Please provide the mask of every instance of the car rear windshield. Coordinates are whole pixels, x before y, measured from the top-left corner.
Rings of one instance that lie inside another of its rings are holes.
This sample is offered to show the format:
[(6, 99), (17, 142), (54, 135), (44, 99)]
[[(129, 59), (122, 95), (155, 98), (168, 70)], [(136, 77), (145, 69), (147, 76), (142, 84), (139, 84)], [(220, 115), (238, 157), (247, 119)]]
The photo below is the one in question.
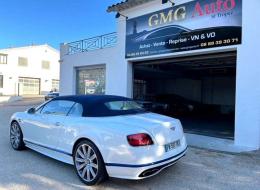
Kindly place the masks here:
[(84, 100), (84, 98), (81, 99), (80, 102), (83, 106), (84, 111), (82, 116), (85, 117), (108, 117), (112, 116), (129, 115), (146, 113), (147, 111), (139, 104), (133, 100), (128, 98), (123, 97), (111, 96), (94, 96)]
[(105, 105), (109, 110), (118, 111), (122, 111), (126, 110), (124, 111), (133, 110), (143, 110), (141, 106), (137, 103), (133, 101), (113, 101), (111, 102), (106, 102)]
[(141, 105), (134, 101), (128, 100), (124, 101), (112, 101), (104, 103), (107, 109), (110, 110), (111, 115), (120, 115), (131, 114), (135, 114), (147, 112), (145, 109), (143, 109)]

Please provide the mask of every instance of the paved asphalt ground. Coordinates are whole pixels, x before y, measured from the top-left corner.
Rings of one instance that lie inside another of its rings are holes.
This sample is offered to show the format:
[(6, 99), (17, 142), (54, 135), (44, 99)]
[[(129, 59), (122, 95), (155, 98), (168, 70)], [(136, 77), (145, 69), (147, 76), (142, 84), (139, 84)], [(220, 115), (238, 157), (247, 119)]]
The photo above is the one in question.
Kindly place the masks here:
[(17, 152), (12, 149), (9, 143), (9, 130), (8, 121), (13, 112), (25, 110), (33, 104), (37, 104), (41, 101), (38, 99), (27, 99), (27, 100), (7, 105), (0, 105), (0, 190), (5, 189), (21, 190), (62, 189), (78, 189), (101, 190), (101, 189), (112, 190), (130, 189), (133, 190), (162, 190), (166, 189), (171, 190), (219, 190), (223, 189), (228, 190), (260, 190), (260, 153), (258, 152), (236, 155), (216, 152), (194, 148), (190, 148), (186, 157), (181, 160), (175, 165), (163, 171), (157, 176), (147, 179), (139, 181), (112, 179), (102, 184), (95, 187), (86, 187), (81, 183), (74, 172), (73, 167), (54, 160), (30, 150), (26, 150), (21, 152)]

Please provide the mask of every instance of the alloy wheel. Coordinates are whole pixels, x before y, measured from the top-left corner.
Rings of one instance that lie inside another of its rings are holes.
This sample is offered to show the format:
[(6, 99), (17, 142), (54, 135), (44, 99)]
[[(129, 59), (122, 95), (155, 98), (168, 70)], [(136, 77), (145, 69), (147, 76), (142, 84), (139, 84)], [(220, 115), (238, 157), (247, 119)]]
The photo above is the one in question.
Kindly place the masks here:
[(20, 143), (21, 135), (21, 131), (17, 123), (15, 122), (11, 125), (10, 132), (10, 140), (13, 147), (13, 148), (18, 149), (21, 142)]
[(89, 182), (93, 181), (97, 177), (98, 171), (98, 159), (96, 154), (94, 150), (87, 144), (83, 144), (77, 148), (75, 156), (75, 164), (77, 171), (79, 175), (84, 181)]

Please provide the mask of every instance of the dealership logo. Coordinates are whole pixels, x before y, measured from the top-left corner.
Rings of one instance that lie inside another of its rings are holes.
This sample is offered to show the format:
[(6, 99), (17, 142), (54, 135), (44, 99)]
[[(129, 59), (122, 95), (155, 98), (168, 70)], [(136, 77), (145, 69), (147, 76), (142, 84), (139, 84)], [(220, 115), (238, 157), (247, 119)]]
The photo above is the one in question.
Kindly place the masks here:
[[(215, 2), (203, 4), (199, 1), (196, 3), (192, 13), (192, 18), (199, 16), (201, 17), (202, 16), (225, 12), (233, 10), (236, 6), (236, 1), (238, 0), (216, 0)], [(148, 22), (149, 27), (153, 27), (162, 25), (178, 21), (185, 20), (187, 15), (186, 8), (186, 6), (182, 6), (176, 9), (171, 9), (167, 12), (162, 11), (162, 12), (154, 14), (153, 15), (149, 17)]]
[(197, 2), (195, 6), (194, 13), (193, 11), (192, 17), (200, 16), (209, 15), (217, 13), (229, 11), (233, 10), (236, 6), (236, 0), (217, 0), (217, 1), (212, 3), (208, 3), (203, 6), (202, 6), (200, 2)]
[(172, 9), (167, 12), (168, 13), (163, 12), (159, 13), (153, 15), (149, 18), (148, 23), (150, 27), (161, 25), (168, 23), (170, 23), (176, 21), (184, 20), (186, 17), (186, 8), (187, 7), (183, 6), (175, 10)]

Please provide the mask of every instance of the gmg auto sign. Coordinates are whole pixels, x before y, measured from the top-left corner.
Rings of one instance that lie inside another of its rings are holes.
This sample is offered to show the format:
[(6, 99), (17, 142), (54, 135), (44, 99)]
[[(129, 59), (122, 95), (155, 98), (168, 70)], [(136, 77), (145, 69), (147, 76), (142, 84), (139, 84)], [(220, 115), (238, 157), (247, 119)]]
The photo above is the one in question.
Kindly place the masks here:
[(130, 58), (153, 55), (163, 54), (200, 49), (241, 44), (242, 22), (242, 0), (196, 0), (153, 13), (127, 20), (126, 35), (126, 58)]

